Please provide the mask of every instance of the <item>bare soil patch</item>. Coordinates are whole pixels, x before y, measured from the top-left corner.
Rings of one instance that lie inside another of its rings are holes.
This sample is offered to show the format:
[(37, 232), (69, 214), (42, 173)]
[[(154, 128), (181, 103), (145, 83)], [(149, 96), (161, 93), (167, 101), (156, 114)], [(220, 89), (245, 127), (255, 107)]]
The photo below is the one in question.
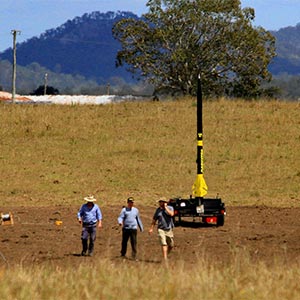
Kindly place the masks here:
[[(188, 265), (195, 263), (195, 259), (204, 257), (208, 262), (212, 261), (223, 264), (230, 263), (236, 251), (240, 249), (245, 250), (253, 262), (263, 261), (267, 264), (271, 264), (278, 259), (283, 259), (288, 264), (300, 261), (300, 227), (299, 208), (238, 207), (227, 207), (227, 214), (224, 227), (206, 227), (197, 222), (187, 222), (175, 228), (175, 248), (170, 257), (170, 261), (182, 260)], [(0, 266), (10, 266), (21, 265), (25, 266), (49, 263), (55, 266), (77, 266), (83, 262), (91, 262), (98, 258), (111, 260), (116, 263), (120, 261), (121, 228), (117, 225), (117, 217), (122, 207), (117, 206), (101, 208), (103, 215), (103, 227), (97, 234), (94, 257), (80, 257), (81, 243), (80, 237), (81, 229), (76, 219), (76, 214), (79, 207), (74, 206), (70, 207), (54, 206), (56, 207), (6, 207), (4, 212), (12, 211), (14, 218), (14, 225), (8, 225), (0, 226)], [(161, 252), (156, 235), (149, 236), (148, 231), (155, 207), (139, 207), (145, 229), (143, 233), (138, 232), (138, 249), (139, 263), (146, 263), (153, 264), (161, 262)], [(62, 221), (61, 225), (54, 224), (57, 219)], [(128, 257), (131, 252), (130, 245), (128, 245)]]

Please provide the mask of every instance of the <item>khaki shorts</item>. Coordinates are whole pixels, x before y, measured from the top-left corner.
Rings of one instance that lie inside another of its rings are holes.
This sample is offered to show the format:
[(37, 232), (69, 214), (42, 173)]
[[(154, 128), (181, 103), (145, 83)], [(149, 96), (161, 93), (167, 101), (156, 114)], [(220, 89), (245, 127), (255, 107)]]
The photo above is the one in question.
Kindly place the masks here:
[(173, 247), (174, 245), (174, 238), (173, 229), (167, 230), (158, 229), (158, 233), (159, 241), (162, 246), (167, 246)]

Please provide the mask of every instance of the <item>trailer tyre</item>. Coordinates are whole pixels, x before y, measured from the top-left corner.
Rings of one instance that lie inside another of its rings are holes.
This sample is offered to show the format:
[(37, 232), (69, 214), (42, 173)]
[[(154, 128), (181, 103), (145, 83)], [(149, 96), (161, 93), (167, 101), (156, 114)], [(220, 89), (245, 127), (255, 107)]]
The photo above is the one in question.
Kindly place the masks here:
[(223, 226), (225, 221), (225, 219), (224, 215), (220, 215), (222, 216), (218, 216), (217, 221), (217, 226)]
[(178, 227), (181, 223), (181, 216), (178, 214), (177, 216), (173, 218), (174, 223), (175, 227), (177, 225)]

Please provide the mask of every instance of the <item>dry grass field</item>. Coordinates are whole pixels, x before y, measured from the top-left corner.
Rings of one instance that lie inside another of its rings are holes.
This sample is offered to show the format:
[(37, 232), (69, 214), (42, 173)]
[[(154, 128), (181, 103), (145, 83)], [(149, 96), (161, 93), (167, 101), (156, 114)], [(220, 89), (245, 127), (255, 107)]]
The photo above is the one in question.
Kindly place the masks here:
[[(156, 237), (149, 237), (147, 232), (139, 233), (139, 262), (120, 261), (119, 255), (121, 236), (115, 220), (128, 195), (135, 197), (146, 231), (150, 223), (158, 197), (189, 196), (196, 176), (196, 99), (188, 98), (173, 101), (155, 102), (130, 102), (102, 105), (14, 105), (0, 104), (0, 212), (14, 212), (14, 226), (0, 226), (0, 290), (3, 299), (136, 299), (204, 299), (208, 300), (231, 299), (251, 299), (295, 300), (300, 298), (298, 283), (300, 279), (300, 218), (300, 158), (299, 154), (300, 132), (300, 103), (271, 101), (248, 102), (244, 101), (214, 100), (204, 102), (204, 175), (209, 188), (208, 197), (219, 195), (228, 207), (224, 227), (183, 226), (175, 228), (175, 249), (170, 258), (169, 269), (161, 261), (161, 254)], [(95, 256), (91, 258), (80, 258), (80, 228), (75, 217), (84, 196), (91, 193), (96, 196), (104, 214), (103, 230), (98, 233)], [(56, 226), (53, 221), (58, 215), (63, 219), (63, 226)]]
[[(71, 204), (80, 203), (82, 197), (88, 193), (96, 194), (101, 200), (103, 205), (107, 203), (118, 203), (129, 194), (137, 197), (144, 204), (150, 204), (161, 195), (168, 197), (189, 195), (196, 175), (196, 108), (195, 99), (185, 99), (180, 101), (158, 102), (137, 102), (92, 106), (0, 105), (0, 181), (1, 185), (0, 200), (2, 204), (25, 205)], [(299, 206), (300, 166), (299, 146), (300, 140), (300, 103), (268, 101), (251, 102), (218, 100), (204, 102), (204, 173), (209, 189), (209, 196), (213, 197), (218, 194), (230, 205)]]

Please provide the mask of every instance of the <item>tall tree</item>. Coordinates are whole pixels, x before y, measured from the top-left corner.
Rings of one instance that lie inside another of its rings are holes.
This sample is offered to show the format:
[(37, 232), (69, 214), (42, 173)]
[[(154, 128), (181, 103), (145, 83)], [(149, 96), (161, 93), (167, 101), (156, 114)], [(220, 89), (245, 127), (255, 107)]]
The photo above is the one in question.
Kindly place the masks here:
[(271, 80), (271, 75), (266, 68), (275, 54), (274, 37), (261, 27), (254, 27), (252, 23), (255, 17), (253, 8), (241, 8), (240, 0), (148, 0), (147, 5), (150, 10), (139, 19), (128, 18), (118, 21), (113, 28), (113, 36), (121, 42), (122, 48), (117, 55), (117, 66), (127, 64), (130, 71), (145, 78), (159, 90), (166, 90), (170, 92), (179, 92), (185, 94), (196, 94), (196, 80), (198, 73), (201, 73), (204, 94), (245, 96), (254, 97), (260, 94), (260, 88), (261, 82)]

